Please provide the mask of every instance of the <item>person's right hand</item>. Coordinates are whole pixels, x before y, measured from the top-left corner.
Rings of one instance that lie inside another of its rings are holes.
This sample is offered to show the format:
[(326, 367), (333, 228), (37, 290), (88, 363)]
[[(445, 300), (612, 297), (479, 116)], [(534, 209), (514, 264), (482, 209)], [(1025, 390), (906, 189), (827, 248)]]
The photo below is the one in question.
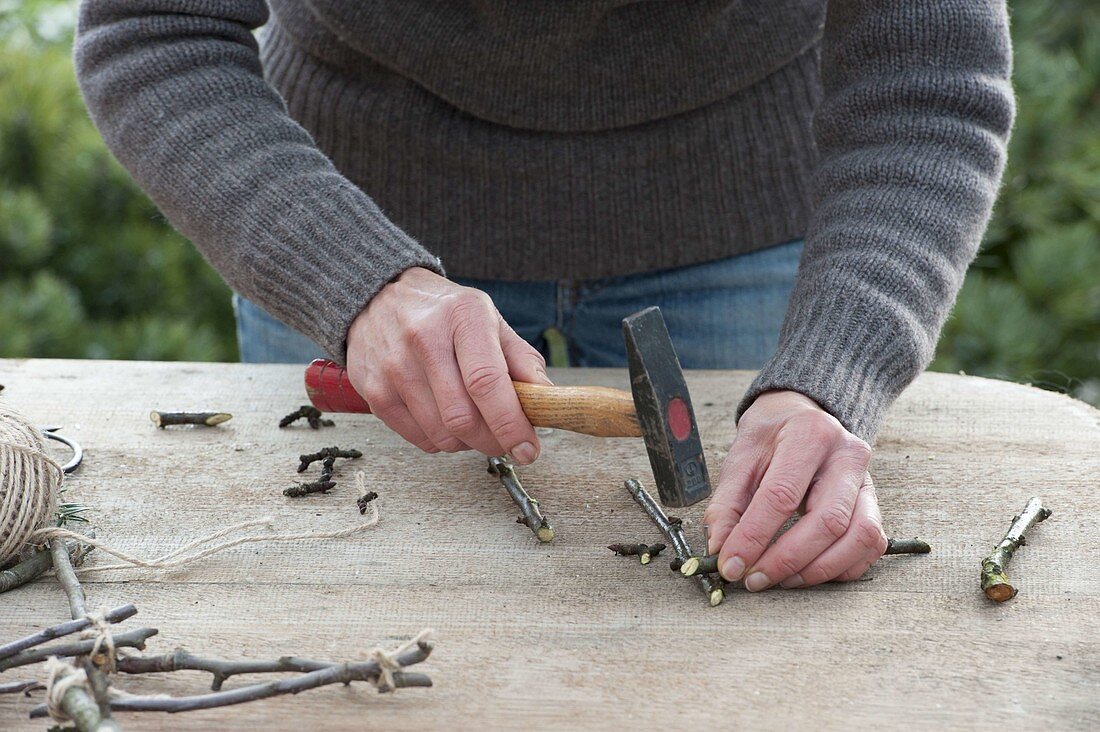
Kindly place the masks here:
[(520, 464), (528, 464), (538, 457), (539, 441), (521, 407), (511, 380), (550, 385), (543, 356), (510, 328), (484, 292), (454, 283), (426, 269), (417, 267), (405, 271), (376, 295), (352, 323), (347, 336), (347, 367), (351, 383), (385, 424), (414, 445), (427, 452), (454, 452), (472, 448), (492, 457), (508, 453)]

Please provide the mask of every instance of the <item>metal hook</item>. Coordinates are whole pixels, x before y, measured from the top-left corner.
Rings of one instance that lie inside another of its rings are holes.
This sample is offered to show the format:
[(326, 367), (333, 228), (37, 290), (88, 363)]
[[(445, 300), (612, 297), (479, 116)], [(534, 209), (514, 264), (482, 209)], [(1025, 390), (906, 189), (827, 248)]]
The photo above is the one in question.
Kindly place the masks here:
[(62, 467), (64, 474), (72, 474), (80, 465), (83, 459), (83, 450), (79, 443), (72, 439), (56, 433), (57, 430), (62, 429), (62, 426), (48, 426), (39, 428), (46, 438), (54, 440), (66, 445), (72, 450), (73, 454), (72, 458), (66, 463)]

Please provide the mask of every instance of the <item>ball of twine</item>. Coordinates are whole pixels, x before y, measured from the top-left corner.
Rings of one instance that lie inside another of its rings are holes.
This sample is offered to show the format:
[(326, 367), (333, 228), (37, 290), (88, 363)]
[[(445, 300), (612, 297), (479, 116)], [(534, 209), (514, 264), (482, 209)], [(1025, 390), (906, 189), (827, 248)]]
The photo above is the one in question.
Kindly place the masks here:
[(64, 475), (60, 465), (46, 453), (45, 441), (41, 432), (23, 415), (0, 400), (0, 566), (16, 558), (38, 530), (50, 523), (56, 512), (61, 483)]

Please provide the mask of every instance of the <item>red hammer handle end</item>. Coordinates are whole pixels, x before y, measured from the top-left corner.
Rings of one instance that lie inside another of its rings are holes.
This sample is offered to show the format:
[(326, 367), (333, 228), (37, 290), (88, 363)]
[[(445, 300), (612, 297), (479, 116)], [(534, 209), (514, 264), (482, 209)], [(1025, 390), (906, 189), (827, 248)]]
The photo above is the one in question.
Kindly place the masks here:
[(337, 413), (370, 413), (370, 406), (357, 392), (352, 385), (345, 369), (332, 361), (324, 359), (316, 359), (307, 368), (305, 374), (305, 386), (307, 395), (313, 405), (322, 412)]

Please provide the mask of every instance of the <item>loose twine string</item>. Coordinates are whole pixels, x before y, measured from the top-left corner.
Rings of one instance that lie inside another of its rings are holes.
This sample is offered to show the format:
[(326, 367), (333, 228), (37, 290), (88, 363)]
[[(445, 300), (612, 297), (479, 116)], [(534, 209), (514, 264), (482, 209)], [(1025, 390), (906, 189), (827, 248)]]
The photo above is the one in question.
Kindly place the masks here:
[[(105, 543), (61, 527), (47, 527), (34, 533), (35, 541), (56, 538), (71, 538), (98, 549), (121, 560), (121, 563), (89, 566), (75, 570), (80, 574), (139, 567), (160, 569), (186, 566), (206, 557), (243, 544), (263, 542), (292, 542), (310, 540), (335, 540), (355, 535), (376, 525), (380, 518), (375, 500), (368, 504), (371, 512), (367, 520), (351, 527), (331, 532), (276, 533), (243, 536), (207, 547), (189, 554), (187, 552), (236, 532), (260, 526), (269, 526), (275, 522), (270, 516), (239, 523), (202, 537), (159, 557), (144, 559), (128, 554)], [(367, 492), (365, 472), (358, 471), (355, 478), (360, 497)]]

